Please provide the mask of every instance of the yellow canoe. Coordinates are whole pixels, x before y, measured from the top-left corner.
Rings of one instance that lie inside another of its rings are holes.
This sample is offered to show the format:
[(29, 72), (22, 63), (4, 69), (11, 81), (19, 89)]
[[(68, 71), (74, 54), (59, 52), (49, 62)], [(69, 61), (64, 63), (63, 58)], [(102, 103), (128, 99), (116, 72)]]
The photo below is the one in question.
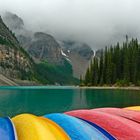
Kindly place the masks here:
[(57, 140), (70, 140), (69, 136), (68, 136), (64, 130), (58, 125), (54, 122), (53, 121), (43, 117), (40, 117), (41, 120), (45, 122), (43, 123), (47, 123), (45, 124), (48, 125), (52, 132), (55, 136), (56, 139), (57, 137)]
[(62, 128), (61, 128), (56, 124), (50, 120), (48, 119), (42, 118), (29, 114), (21, 114), (23, 115), (19, 115), (13, 118), (12, 119), (13, 122), (15, 126), (17, 132), (18, 140), (70, 140), (70, 139), (67, 135)]
[(131, 107), (127, 107), (123, 109), (126, 109), (136, 111), (140, 111), (140, 106), (133, 106)]

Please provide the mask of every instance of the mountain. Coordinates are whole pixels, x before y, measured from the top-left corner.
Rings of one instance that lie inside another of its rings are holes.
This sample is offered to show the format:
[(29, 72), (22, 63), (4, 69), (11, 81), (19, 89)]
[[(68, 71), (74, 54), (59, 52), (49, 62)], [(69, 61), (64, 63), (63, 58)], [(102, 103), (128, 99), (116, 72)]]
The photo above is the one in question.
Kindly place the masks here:
[(33, 62), (29, 55), (28, 54), (20, 45), (14, 34), (10, 31), (4, 23), (1, 17), (0, 18), (0, 74), (7, 77), (11, 79), (31, 80), (33, 79), (34, 72), (33, 71)]
[(63, 64), (63, 60), (64, 58), (61, 52), (61, 48), (60, 46), (54, 38), (54, 37), (48, 34), (40, 32), (36, 32), (34, 35), (34, 38), (30, 43), (29, 47), (27, 49), (29, 53), (33, 57), (35, 61), (39, 61), (46, 60), (51, 63), (59, 64)]
[(22, 30), (24, 27), (24, 23), (22, 19), (15, 14), (9, 13), (11, 12), (7, 12), (6, 12), (4, 17), (3, 15), (3, 19), (6, 24), (8, 24), (11, 29), (11, 30), (15, 31), (15, 30), (19, 31), (17, 30)]
[(26, 49), (26, 50), (34, 60), (34, 61), (38, 63), (39, 62), (43, 60), (50, 62), (48, 63), (59, 64), (63, 64), (64, 60), (65, 57), (63, 56), (61, 52), (61, 48), (59, 44), (55, 39), (54, 37), (46, 33), (40, 32), (35, 32), (27, 30), (22, 19), (16, 15), (12, 13), (8, 12), (6, 12), (3, 17), (4, 21), (9, 28), (14, 32), (18, 40), (23, 48)]
[[(6, 24), (15, 34), (22, 47), (26, 50), (35, 62), (37, 64), (37, 68), (38, 70), (38, 66), (43, 65), (44, 68), (48, 76), (52, 75), (52, 77), (54, 76), (53, 72), (57, 73), (56, 69), (59, 69), (56, 77), (54, 78), (49, 78), (49, 82), (52, 79), (56, 79), (53, 84), (58, 82), (59, 81), (57, 77), (61, 78), (64, 74), (65, 75), (65, 79), (70, 79), (67, 77), (73, 77), (73, 76), (78, 78), (81, 76), (79, 75), (84, 75), (86, 70), (88, 66), (88, 64), (91, 59), (93, 55), (93, 52), (91, 48), (87, 44), (83, 43), (79, 43), (72, 41), (56, 41), (56, 40), (52, 35), (42, 32), (35, 32), (27, 30), (22, 19), (16, 15), (9, 12), (7, 12), (3, 17), (4, 21)], [(66, 73), (68, 72), (66, 67), (70, 68), (69, 73)], [(46, 70), (51, 71), (51, 74), (49, 74)], [(42, 76), (45, 77), (47, 76)]]
[(84, 43), (80, 43), (73, 41), (63, 41), (62, 45), (63, 47), (64, 52), (71, 63), (73, 68), (74, 76), (78, 78), (81, 76), (79, 75), (84, 75), (89, 65), (89, 63), (92, 58), (94, 53), (92, 49), (91, 50), (90, 46)]
[[(35, 63), (35, 68), (34, 66), (35, 74), (35, 78), (39, 81), (44, 84), (59, 84), (61, 85), (78, 84), (78, 80), (77, 79), (73, 77), (73, 72), (71, 64), (67, 60), (63, 53), (62, 49), (60, 45), (55, 39), (54, 37), (46, 33), (40, 32), (33, 32), (26, 29), (24, 23), (22, 19), (16, 15), (9, 12), (8, 12), (3, 15), (3, 17), (4, 21), (10, 29), (14, 31), (17, 38), (20, 43), (20, 44), (28, 53), (31, 57)], [(15, 25), (14, 23), (15, 21)]]

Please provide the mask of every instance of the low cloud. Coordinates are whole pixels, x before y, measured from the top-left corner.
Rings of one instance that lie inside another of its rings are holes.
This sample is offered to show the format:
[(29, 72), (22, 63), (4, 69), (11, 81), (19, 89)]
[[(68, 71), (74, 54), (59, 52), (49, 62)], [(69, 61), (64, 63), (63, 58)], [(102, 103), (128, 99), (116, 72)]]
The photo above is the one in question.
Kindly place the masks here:
[(139, 16), (140, 10), (140, 1), (138, 0), (80, 0), (5, 0), (0, 2), (0, 7), (1, 11), (9, 11), (17, 14), (24, 20), (26, 27), (35, 31), (43, 31), (54, 35), (56, 39), (61, 40), (74, 40), (89, 43), (93, 49), (103, 48), (104, 46), (113, 44), (124, 39), (126, 34), (130, 37), (136, 37), (140, 40), (140, 20)]

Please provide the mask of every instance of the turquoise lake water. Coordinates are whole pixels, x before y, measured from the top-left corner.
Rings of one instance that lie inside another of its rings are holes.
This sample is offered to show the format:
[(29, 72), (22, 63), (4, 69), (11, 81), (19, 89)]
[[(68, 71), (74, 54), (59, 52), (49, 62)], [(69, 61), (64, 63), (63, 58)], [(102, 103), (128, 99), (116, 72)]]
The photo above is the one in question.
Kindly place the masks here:
[(50, 86), (48, 87), (0, 87), (0, 116), (9, 116), (11, 117), (21, 113), (32, 113), (38, 115), (43, 115), (48, 113), (59, 112), (63, 112), (76, 109), (89, 109), (101, 107), (124, 107), (131, 106), (140, 105), (140, 91), (136, 90), (128, 90), (96, 89), (83, 89), (75, 87), (58, 87)]

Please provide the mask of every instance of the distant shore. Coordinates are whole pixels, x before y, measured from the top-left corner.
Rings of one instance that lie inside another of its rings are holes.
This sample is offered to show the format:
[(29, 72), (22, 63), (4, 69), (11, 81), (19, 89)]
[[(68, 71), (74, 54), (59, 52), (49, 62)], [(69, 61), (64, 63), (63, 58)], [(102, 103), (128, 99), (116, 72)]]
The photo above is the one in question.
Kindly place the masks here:
[(136, 86), (120, 87), (110, 86), (80, 86), (80, 88), (84, 89), (88, 89), (86, 88), (91, 89), (118, 89), (131, 90), (140, 90), (140, 87)]

